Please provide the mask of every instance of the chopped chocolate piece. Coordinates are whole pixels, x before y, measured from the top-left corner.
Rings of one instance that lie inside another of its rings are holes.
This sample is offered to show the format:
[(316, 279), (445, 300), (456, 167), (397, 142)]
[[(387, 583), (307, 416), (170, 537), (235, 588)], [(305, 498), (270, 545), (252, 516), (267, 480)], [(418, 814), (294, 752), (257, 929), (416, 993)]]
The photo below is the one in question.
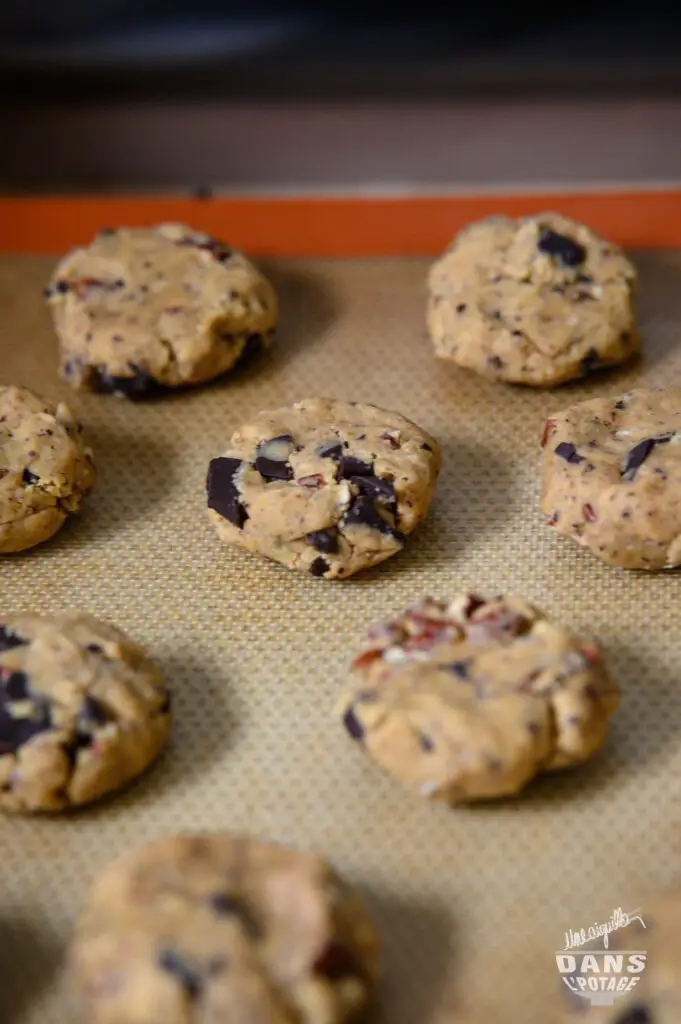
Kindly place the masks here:
[(653, 450), (656, 444), (663, 444), (669, 442), (671, 435), (654, 438), (649, 438), (640, 442), (631, 449), (627, 455), (625, 462), (621, 471), (622, 477), (629, 482), (634, 480), (638, 469), (646, 460)]
[(585, 459), (578, 454), (575, 447), (572, 443), (562, 442), (555, 448), (555, 453), (561, 458), (570, 463), (575, 464), (581, 463)]
[(237, 918), (250, 938), (257, 939), (262, 936), (262, 929), (244, 900), (224, 893), (214, 893), (209, 898), (210, 907), (215, 913), (221, 916), (229, 916)]
[(431, 452), (433, 451), (432, 447), (428, 444), (424, 442), (421, 446), (422, 449)]
[(91, 653), (100, 654), (104, 653), (101, 646), (97, 644), (88, 644), (85, 649)]
[(22, 638), (10, 631), (8, 627), (0, 624), (0, 652), (12, 649), (13, 648), (27, 644), (28, 640)]
[(459, 303), (456, 307), (456, 312), (460, 314), (464, 312), (467, 308), (467, 304), (465, 303)]
[(198, 971), (184, 960), (180, 954), (170, 948), (159, 951), (156, 960), (157, 964), (160, 968), (173, 976), (177, 980), (191, 1000), (196, 1000), (201, 995), (202, 987), (202, 980)]
[(70, 289), (69, 283), (65, 280), (61, 280), (56, 282), (55, 287), (56, 292), (60, 294), (66, 294)]
[(25, 468), (22, 474), (22, 478), (23, 482), (29, 485), (36, 484), (40, 479), (38, 475)]
[(475, 612), (486, 603), (485, 599), (473, 594), (469, 596), (468, 601), (463, 611), (464, 617), (470, 619)]
[(340, 460), (339, 473), (339, 478), (347, 479), (354, 476), (373, 476), (373, 465), (353, 456), (343, 456)]
[(241, 460), (231, 458), (219, 457), (210, 461), (206, 484), (208, 497), (208, 506), (240, 529), (248, 518), (248, 514), (240, 498), (240, 493), (235, 483), (235, 477), (243, 464)]
[(426, 752), (430, 752), (434, 750), (435, 746), (434, 742), (430, 737), (425, 734), (421, 733), (419, 736), (419, 742), (422, 749)]
[(346, 977), (359, 976), (361, 972), (356, 956), (352, 948), (338, 940), (331, 940), (314, 963), (313, 971), (330, 980), (339, 980)]
[(391, 481), (385, 479), (373, 476), (354, 476), (349, 478), (351, 483), (359, 489), (360, 493), (365, 495), (373, 501), (377, 501), (395, 512), (397, 501), (394, 487)]
[(598, 367), (600, 363), (600, 357), (598, 352), (595, 348), (591, 348), (581, 360), (580, 365), (583, 373), (586, 374)]
[(28, 676), (22, 671), (14, 671), (4, 682), (4, 689), (7, 696), (10, 701), (22, 701), (29, 698)]
[(306, 535), (306, 541), (319, 552), (326, 554), (335, 554), (339, 552), (338, 532), (335, 527), (330, 529), (314, 531)]
[(87, 725), (104, 726), (111, 720), (111, 716), (107, 709), (98, 701), (93, 697), (86, 695), (83, 700), (83, 704), (78, 717), (80, 721)]
[(148, 397), (162, 393), (166, 390), (153, 376), (133, 364), (128, 364), (132, 374), (125, 376), (110, 376), (103, 367), (90, 369), (91, 381), (94, 391), (105, 394), (113, 394), (135, 400)]
[(320, 556), (311, 563), (309, 570), (312, 575), (316, 577), (321, 577), (329, 570), (329, 564), (325, 559)]
[(567, 236), (562, 235), (550, 229), (543, 229), (537, 244), (539, 251), (552, 257), (566, 267), (577, 267), (585, 261), (587, 253), (583, 246)]
[(46, 701), (36, 702), (33, 716), (13, 717), (7, 709), (2, 692), (0, 690), (0, 756), (14, 753), (35, 736), (51, 727), (51, 718), (49, 706)]
[(267, 440), (258, 445), (256, 451), (255, 468), (265, 479), (282, 480), (289, 480), (293, 478), (293, 470), (287, 460), (294, 447), (292, 435), (280, 435), (280, 436)]
[(501, 320), (501, 313), (499, 310), (495, 310), (490, 313), (491, 318), (497, 320)]
[(362, 740), (364, 736), (364, 729), (361, 723), (355, 714), (353, 709), (351, 706), (345, 713), (342, 720), (346, 730), (352, 738), (358, 741)]
[(470, 661), (456, 661), (444, 666), (448, 670), (452, 672), (457, 677), (461, 679), (467, 679), (469, 675), (469, 671)]
[(615, 409), (620, 410), (620, 411), (625, 409), (626, 405), (624, 401), (620, 400), (618, 400), (615, 404)]
[(487, 357), (487, 364), (493, 369), (497, 370), (501, 370), (505, 365), (503, 360), (499, 356), (494, 355)]
[(372, 499), (366, 495), (360, 494), (353, 499), (342, 520), (344, 526), (365, 526), (383, 533), (393, 535), (396, 539), (401, 537), (390, 523), (378, 512)]
[(631, 1006), (615, 1019), (614, 1024), (654, 1024), (654, 1018), (652, 1012), (647, 1005), (642, 1003)]
[(321, 457), (326, 458), (330, 458), (335, 461), (339, 461), (341, 459), (343, 452), (343, 443), (334, 441), (324, 443), (317, 448), (317, 454)]

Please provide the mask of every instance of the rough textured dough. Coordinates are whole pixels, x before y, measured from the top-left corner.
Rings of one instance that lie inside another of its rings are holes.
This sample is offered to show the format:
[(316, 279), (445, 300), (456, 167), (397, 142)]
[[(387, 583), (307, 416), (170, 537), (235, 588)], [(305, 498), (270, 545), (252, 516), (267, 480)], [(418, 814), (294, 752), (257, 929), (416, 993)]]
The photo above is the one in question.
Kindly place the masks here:
[(205, 234), (181, 225), (163, 224), (153, 229), (124, 229), (101, 232), (87, 248), (74, 249), (57, 265), (46, 293), (60, 343), (60, 373), (75, 388), (114, 393), (135, 399), (163, 388), (199, 384), (223, 374), (254, 349), (270, 344), (278, 318), (275, 292), (260, 272), (240, 253)]
[(234, 433), (226, 453), (210, 463), (207, 483), (209, 515), (222, 539), (287, 565), (326, 578), (347, 578), (357, 571), (379, 563), (402, 549), (406, 537), (426, 516), (442, 461), (438, 443), (418, 426), (398, 414), (372, 406), (314, 397), (289, 407), (262, 413)]
[(604, 241), (584, 226), (553, 212), (513, 221), (499, 216), (472, 225), (461, 232), (430, 272), (427, 323), (438, 356), (495, 379), (541, 387), (559, 384), (585, 375), (598, 368), (618, 364), (629, 358), (640, 346), (633, 305), (636, 271), (617, 246)]
[(611, 1007), (593, 1007), (584, 1012), (589, 1003), (578, 997), (570, 997), (578, 1014), (567, 1012), (565, 1018), (565, 1024), (578, 1021), (582, 1024), (678, 1024), (681, 1019), (681, 891), (675, 889), (667, 892), (643, 906), (641, 914), (643, 925), (638, 921), (632, 922), (626, 929), (612, 933), (609, 937), (609, 950), (616, 955), (618, 950), (643, 950), (647, 954), (644, 968), (632, 990), (617, 997)]
[(29, 614), (5, 616), (0, 627), (0, 809), (6, 811), (57, 811), (84, 804), (120, 787), (143, 771), (154, 760), (166, 742), (170, 728), (170, 701), (159, 673), (140, 648), (117, 629), (80, 612), (66, 612), (51, 617)]
[(0, 385), (0, 553), (18, 552), (48, 540), (60, 529), (68, 515), (79, 511), (84, 497), (93, 485), (95, 477), (91, 449), (84, 444), (80, 427), (65, 404), (55, 406), (26, 388)]
[(630, 569), (660, 570), (681, 565), (681, 389), (637, 389), (623, 395), (579, 403), (549, 418), (544, 431), (542, 509), (551, 527), (574, 540), (610, 564)]
[(501, 597), (489, 600), (465, 593), (448, 604), (427, 598), (395, 619), (371, 628), (366, 647), (353, 663), (353, 683), (339, 710), (346, 730), (379, 765), (426, 796), (440, 798), (454, 804), (516, 793), (537, 774), (585, 761), (603, 742), (608, 718), (618, 707), (618, 689), (607, 673), (595, 646), (570, 636), (521, 599)]
[(146, 846), (110, 867), (93, 888), (72, 946), (72, 966), (86, 1000), (92, 1024), (307, 1024), (338, 1024), (355, 1019), (366, 1003), (377, 973), (377, 940), (358, 897), (319, 856), (223, 834), (166, 838)]

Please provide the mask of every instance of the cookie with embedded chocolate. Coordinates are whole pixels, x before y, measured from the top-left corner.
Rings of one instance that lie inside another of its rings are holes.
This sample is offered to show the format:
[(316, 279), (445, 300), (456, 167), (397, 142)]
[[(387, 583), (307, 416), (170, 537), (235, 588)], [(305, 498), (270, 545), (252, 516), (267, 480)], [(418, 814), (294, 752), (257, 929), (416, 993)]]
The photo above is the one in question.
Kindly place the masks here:
[(46, 292), (60, 344), (60, 373), (73, 387), (138, 399), (171, 388), (200, 384), (220, 376), (253, 351), (270, 343), (277, 323), (277, 302), (271, 283), (239, 252), (206, 234), (178, 224), (162, 224), (155, 228), (107, 230), (100, 233), (88, 247), (73, 250), (57, 265)]
[(92, 1024), (150, 1024), (157, 1022), (185, 1022), (289, 1024), (342, 1024), (357, 1019), (369, 1000), (377, 975), (377, 939), (359, 897), (321, 857), (245, 838), (219, 834), (165, 838), (140, 849), (107, 869), (92, 890), (70, 951), (72, 970), (84, 995)]
[(430, 270), (427, 324), (438, 356), (495, 379), (541, 387), (555, 385), (625, 361), (640, 347), (634, 308), (636, 269), (617, 246), (602, 239), (585, 226), (553, 212), (516, 220), (496, 216), (469, 226), (457, 236), (449, 249)]
[(542, 442), (542, 508), (549, 526), (580, 544), (607, 563), (630, 569), (661, 570), (681, 565), (681, 389), (637, 389), (626, 394), (578, 403), (551, 416), (545, 426)]
[(0, 554), (22, 551), (47, 540), (57, 533), (69, 516), (78, 512), (95, 479), (95, 473), (91, 449), (85, 444), (80, 427), (67, 406), (61, 403), (55, 405), (26, 388), (0, 385)]
[(147, 768), (165, 745), (170, 731), (170, 699), (159, 673), (140, 647), (114, 627), (77, 611), (48, 616), (25, 614), (5, 616), (0, 627), (0, 811), (60, 811), (91, 802), (127, 783)]
[(449, 603), (425, 599), (396, 618), (371, 628), (365, 647), (352, 664), (352, 683), (339, 709), (343, 725), (356, 744), (381, 767), (423, 795), (456, 804), (517, 793), (537, 774), (586, 761), (604, 740), (608, 719), (618, 707), (618, 689), (607, 673), (596, 645), (572, 636), (523, 600), (511, 597), (487, 599), (466, 592)]
[(224, 454), (210, 462), (207, 480), (208, 512), (222, 540), (318, 577), (342, 579), (388, 558), (402, 549), (408, 536), (426, 516), (441, 466), (439, 445), (429, 434), (401, 415), (372, 406), (315, 397), (284, 408), (261, 413), (234, 433)]

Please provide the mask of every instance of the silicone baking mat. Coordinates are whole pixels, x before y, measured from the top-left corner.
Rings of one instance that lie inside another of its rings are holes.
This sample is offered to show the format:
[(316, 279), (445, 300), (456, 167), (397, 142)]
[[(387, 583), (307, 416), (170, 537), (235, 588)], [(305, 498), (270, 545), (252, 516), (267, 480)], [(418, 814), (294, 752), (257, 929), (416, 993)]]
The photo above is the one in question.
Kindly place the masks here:
[[(383, 980), (375, 1020), (384, 1024), (476, 1024), (495, 1020), (539, 1024), (556, 1019), (561, 985), (554, 958), (565, 933), (639, 905), (646, 892), (674, 879), (679, 865), (681, 757), (681, 575), (626, 573), (607, 567), (544, 528), (538, 509), (538, 444), (546, 414), (582, 398), (681, 380), (681, 254), (651, 251), (638, 255), (645, 355), (637, 365), (550, 393), (495, 385), (435, 361), (423, 331), (426, 260), (281, 261), (267, 267), (281, 297), (282, 325), (276, 348), (257, 363), (213, 386), (145, 405), (73, 393), (56, 378), (55, 342), (40, 295), (53, 261), (33, 256), (0, 259), (0, 378), (69, 402), (85, 425), (101, 476), (83, 515), (43, 548), (0, 561), (3, 609), (80, 607), (112, 620), (150, 647), (176, 694), (173, 744), (154, 770), (125, 794), (70, 817), (0, 819), (0, 1019), (9, 1024), (75, 1024), (86, 1020), (62, 967), (65, 946), (88, 885), (109, 860), (145, 841), (177, 831), (229, 829), (321, 851), (364, 890), (383, 940)], [(394, 612), (421, 595), (447, 596), (462, 588), (521, 593), (574, 630), (599, 639), (624, 693), (603, 754), (582, 769), (542, 778), (516, 800), (461, 810), (430, 804), (382, 774), (350, 743), (332, 714), (346, 663), (370, 621)], [(400, 556), (345, 583), (312, 579), (220, 546), (205, 515), (203, 487), (208, 459), (220, 452), (235, 425), (254, 411), (320, 393), (397, 408), (436, 435), (444, 448), (445, 464), (430, 517)]]

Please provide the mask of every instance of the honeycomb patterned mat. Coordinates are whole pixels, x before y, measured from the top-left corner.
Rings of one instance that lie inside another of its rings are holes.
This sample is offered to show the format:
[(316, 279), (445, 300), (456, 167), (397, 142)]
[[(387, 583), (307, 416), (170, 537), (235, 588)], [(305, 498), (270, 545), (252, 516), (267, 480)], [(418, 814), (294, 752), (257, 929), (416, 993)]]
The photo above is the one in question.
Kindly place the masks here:
[[(107, 397), (75, 396), (56, 376), (55, 341), (40, 297), (52, 260), (0, 258), (0, 378), (69, 402), (82, 421), (96, 456), (100, 479), (84, 513), (45, 547), (0, 561), (2, 607), (7, 610), (79, 607), (112, 620), (147, 645), (164, 669), (175, 695), (174, 741), (154, 771), (118, 798), (67, 817), (0, 819), (0, 1018), (3, 1024), (86, 1024), (62, 967), (64, 949), (88, 885), (110, 859), (145, 841), (177, 831), (229, 829), (320, 851), (363, 888), (383, 939), (383, 976), (377, 1024), (481, 1024), (494, 1020), (539, 1024), (555, 1019), (561, 986), (554, 958), (566, 930), (609, 918), (614, 906), (639, 905), (644, 892), (675, 880), (681, 860), (678, 796), (681, 779), (681, 573), (649, 576), (608, 568), (544, 528), (538, 509), (538, 443), (547, 414), (581, 398), (681, 380), (681, 254), (634, 253), (640, 272), (645, 356), (631, 367), (550, 393), (496, 385), (435, 361), (424, 332), (424, 260), (282, 261), (266, 267), (280, 295), (283, 321), (276, 348), (254, 365), (213, 386), (142, 406)], [(453, 811), (412, 795), (364, 760), (332, 715), (347, 660), (370, 621), (392, 613), (422, 595), (447, 596), (465, 587), (521, 593), (572, 629), (598, 637), (624, 693), (604, 753), (584, 768), (540, 779), (517, 800)], [(308, 578), (220, 546), (203, 510), (207, 461), (222, 450), (234, 426), (253, 413), (317, 393), (393, 407), (424, 425), (443, 445), (445, 464), (429, 519), (397, 558), (343, 583)]]

